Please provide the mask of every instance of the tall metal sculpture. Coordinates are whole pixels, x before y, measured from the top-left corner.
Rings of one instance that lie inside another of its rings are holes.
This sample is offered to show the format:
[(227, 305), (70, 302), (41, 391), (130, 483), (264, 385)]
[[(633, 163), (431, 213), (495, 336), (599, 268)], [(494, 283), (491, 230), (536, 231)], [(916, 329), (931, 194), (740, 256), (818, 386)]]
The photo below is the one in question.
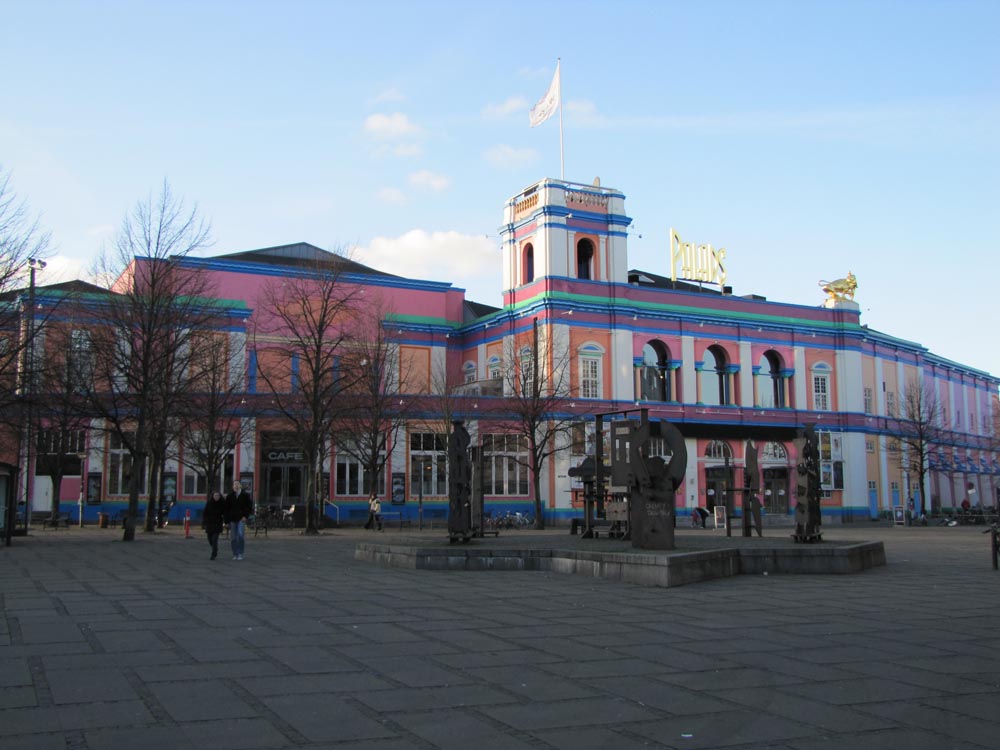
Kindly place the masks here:
[(758, 535), (762, 538), (762, 525), (761, 504), (759, 494), (759, 482), (758, 447), (753, 441), (747, 440), (745, 444), (745, 470), (743, 498), (743, 537), (752, 537), (751, 522)]
[(453, 543), (459, 541), (468, 542), (473, 534), (471, 504), (471, 464), (469, 454), (470, 436), (462, 421), (457, 419), (453, 424), (453, 429), (449, 436), (448, 445), (449, 471), (449, 507), (448, 524), (449, 542)]
[(795, 442), (799, 460), (797, 467), (798, 478), (796, 512), (795, 510), (796, 529), (793, 539), (797, 542), (816, 542), (822, 540), (820, 528), (821, 524), (820, 499), (821, 495), (819, 446), (814, 424), (809, 424), (804, 426)]

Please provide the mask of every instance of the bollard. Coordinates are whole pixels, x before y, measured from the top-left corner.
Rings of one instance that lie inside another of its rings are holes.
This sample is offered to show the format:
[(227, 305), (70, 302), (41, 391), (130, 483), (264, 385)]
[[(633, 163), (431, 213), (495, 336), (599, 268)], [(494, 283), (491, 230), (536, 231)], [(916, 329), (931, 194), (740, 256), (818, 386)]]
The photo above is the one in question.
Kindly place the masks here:
[(185, 510), (184, 525), (184, 538), (190, 538), (190, 509)]

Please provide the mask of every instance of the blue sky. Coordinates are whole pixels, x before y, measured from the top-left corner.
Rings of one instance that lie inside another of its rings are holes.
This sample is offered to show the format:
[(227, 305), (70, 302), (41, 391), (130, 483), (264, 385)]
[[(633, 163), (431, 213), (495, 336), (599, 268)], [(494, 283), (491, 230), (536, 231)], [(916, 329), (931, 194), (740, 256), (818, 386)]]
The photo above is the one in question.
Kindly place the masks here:
[(668, 229), (674, 226), (683, 239), (725, 247), (733, 292), (810, 305), (823, 303), (817, 281), (856, 274), (863, 324), (928, 346), (933, 352), (1000, 375), (1000, 350), (988, 324), (996, 319), (992, 284), (999, 231), (1000, 2), (548, 2), (495, 4), (424, 2), (14, 2), (0, 0), (0, 164), (51, 234), (57, 254), (48, 279), (83, 274), (131, 206), (165, 179), (212, 222), (216, 254), (302, 241), (328, 248), (352, 249), (357, 259), (388, 271), (454, 283), (479, 302), (500, 304), (498, 231), (505, 199), (543, 177), (559, 177), (558, 120), (529, 129), (527, 111), (549, 86), (557, 57), (562, 59), (566, 179), (619, 188), (634, 223), (629, 242), (630, 266), (669, 275)]

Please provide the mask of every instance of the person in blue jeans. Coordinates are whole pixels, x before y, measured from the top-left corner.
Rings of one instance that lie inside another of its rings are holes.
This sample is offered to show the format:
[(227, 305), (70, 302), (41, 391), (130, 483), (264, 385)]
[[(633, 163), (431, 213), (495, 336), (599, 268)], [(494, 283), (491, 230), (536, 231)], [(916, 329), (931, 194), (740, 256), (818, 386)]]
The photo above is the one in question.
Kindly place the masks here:
[(226, 496), (226, 518), (229, 524), (230, 532), (230, 541), (234, 560), (244, 560), (246, 522), (253, 512), (253, 505), (250, 497), (239, 481), (233, 483), (233, 491)]

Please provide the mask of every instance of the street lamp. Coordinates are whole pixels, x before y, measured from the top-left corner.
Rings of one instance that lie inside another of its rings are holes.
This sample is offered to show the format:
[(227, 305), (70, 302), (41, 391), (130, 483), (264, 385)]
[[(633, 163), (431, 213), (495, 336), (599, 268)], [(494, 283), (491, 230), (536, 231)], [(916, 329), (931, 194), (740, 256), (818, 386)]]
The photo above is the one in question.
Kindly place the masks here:
[(33, 397), (35, 356), (34, 349), (35, 319), (35, 298), (36, 272), (46, 267), (45, 261), (30, 256), (27, 260), (29, 268), (29, 278), (27, 316), (24, 327), (26, 338), (23, 350), (22, 383), (22, 397), (25, 402), (25, 428), (23, 433), (25, 438), (24, 455), (24, 496), (25, 506), (24, 519), (25, 529), (29, 528), (31, 515), (32, 483), (31, 465), (33, 442), (33, 426), (31, 410)]
[(86, 474), (84, 470), (84, 463), (87, 457), (86, 451), (82, 450), (76, 454), (80, 462), (80, 486), (78, 503), (79, 515), (78, 523), (80, 528), (84, 528), (85, 487)]

